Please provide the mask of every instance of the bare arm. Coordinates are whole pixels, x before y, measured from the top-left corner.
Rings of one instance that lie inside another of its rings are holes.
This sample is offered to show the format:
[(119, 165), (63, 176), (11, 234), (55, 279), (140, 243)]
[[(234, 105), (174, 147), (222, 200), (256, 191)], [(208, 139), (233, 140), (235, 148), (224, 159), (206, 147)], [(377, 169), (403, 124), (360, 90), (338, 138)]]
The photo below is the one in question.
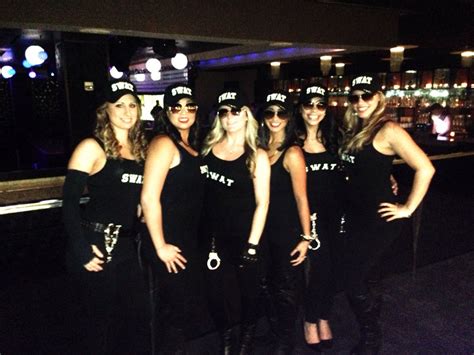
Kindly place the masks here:
[(164, 262), (169, 272), (178, 273), (178, 267), (185, 268), (186, 259), (180, 254), (181, 250), (177, 247), (166, 242), (163, 230), (161, 195), (166, 178), (170, 168), (179, 163), (179, 152), (169, 137), (165, 136), (159, 136), (154, 139), (150, 145), (147, 158), (145, 163), (144, 178), (144, 182), (141, 197), (141, 204), (145, 218), (146, 224), (158, 257)]
[(393, 152), (401, 157), (415, 172), (414, 178), (411, 190), (406, 202), (402, 205), (396, 205), (388, 203), (381, 203), (379, 213), (389, 221), (400, 218), (409, 218), (421, 202), (427, 192), (431, 180), (435, 172), (435, 170), (431, 162), (424, 152), (420, 149), (407, 132), (395, 123), (391, 122), (385, 125), (382, 130), (383, 138)]
[(258, 148), (253, 183), (256, 206), (253, 216), (252, 225), (249, 237), (248, 242), (257, 245), (259, 243), (264, 227), (268, 210), (270, 193), (270, 163), (266, 152)]
[[(292, 183), (292, 187), (300, 221), (302, 233), (308, 237), (310, 234), (310, 216), (309, 205), (307, 197), (307, 185), (305, 159), (302, 151), (300, 147), (294, 146), (287, 150), (284, 160), (284, 166), (290, 174)], [(291, 256), (298, 254), (297, 258), (291, 261), (294, 266), (298, 265), (304, 261), (308, 248), (309, 242), (301, 240), (291, 253)]]

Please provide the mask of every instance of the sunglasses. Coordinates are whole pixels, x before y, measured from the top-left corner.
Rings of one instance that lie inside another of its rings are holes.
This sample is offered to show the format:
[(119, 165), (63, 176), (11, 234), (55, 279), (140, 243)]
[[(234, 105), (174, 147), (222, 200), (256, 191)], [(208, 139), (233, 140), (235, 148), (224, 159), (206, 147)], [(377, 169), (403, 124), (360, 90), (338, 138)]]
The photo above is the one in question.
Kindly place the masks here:
[(371, 100), (374, 97), (375, 93), (364, 93), (360, 95), (358, 95), (352, 94), (348, 96), (348, 101), (352, 104), (354, 104), (358, 103), (360, 99), (361, 99), (366, 102)]
[(263, 113), (263, 118), (266, 119), (270, 119), (274, 117), (274, 115), (275, 115), (281, 119), (288, 119), (289, 117), (289, 112), (285, 110), (280, 110), (276, 111), (270, 110), (265, 110)]
[(199, 106), (195, 103), (188, 103), (184, 106), (180, 104), (171, 105), (169, 108), (172, 113), (175, 114), (179, 113), (185, 108), (188, 113), (194, 113), (197, 111), (198, 107)]
[(323, 102), (315, 102), (317, 103), (310, 102), (302, 103), (303, 109), (307, 110), (311, 110), (314, 108), (315, 108), (322, 111), (326, 109), (327, 108), (327, 104)]
[(232, 107), (230, 110), (226, 108), (219, 109), (217, 112), (219, 118), (223, 118), (227, 116), (229, 112), (234, 116), (240, 116), (240, 115), (242, 111), (240, 108)]

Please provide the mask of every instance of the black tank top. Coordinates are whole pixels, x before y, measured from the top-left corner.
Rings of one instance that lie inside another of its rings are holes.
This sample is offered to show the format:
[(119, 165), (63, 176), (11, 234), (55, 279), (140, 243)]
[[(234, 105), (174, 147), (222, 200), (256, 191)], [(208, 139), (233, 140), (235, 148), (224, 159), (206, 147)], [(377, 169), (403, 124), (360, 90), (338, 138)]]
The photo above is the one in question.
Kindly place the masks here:
[(237, 238), (241, 241), (245, 241), (248, 239), (255, 207), (255, 200), (253, 182), (249, 171), (246, 165), (246, 154), (243, 154), (238, 158), (232, 161), (223, 160), (215, 156), (212, 151), (203, 159), (203, 164), (200, 172), (206, 176), (205, 214), (208, 225), (207, 230), (217, 239)]
[(204, 189), (204, 178), (200, 172), (200, 157), (192, 155), (180, 145), (176, 144), (178, 150), (180, 155), (180, 163), (169, 170), (162, 190), (161, 197), (163, 228), (164, 235), (167, 243), (174, 244), (186, 250), (195, 249), (198, 241), (197, 237), (197, 233), (201, 211)]
[(360, 151), (354, 154), (348, 153), (343, 154), (341, 158), (347, 175), (347, 203), (348, 213), (354, 218), (363, 218), (380, 219), (377, 212), (380, 202), (396, 202), (396, 197), (392, 192), (391, 187), (390, 178), (394, 156), (382, 154), (376, 150), (371, 142)]
[(306, 163), (307, 181), (307, 190), (309, 203), (311, 212), (330, 214), (337, 214), (341, 213), (341, 191), (343, 184), (343, 174), (340, 169), (337, 158), (328, 152), (310, 153), (304, 151), (304, 155)]
[[(83, 214), (84, 219), (92, 222), (96, 222), (105, 224), (112, 223), (122, 225), (124, 229), (131, 229), (136, 219), (136, 213), (142, 187), (144, 165), (133, 160), (125, 159), (107, 159), (105, 165), (100, 171), (93, 175), (89, 176), (87, 184), (90, 200), (86, 205)], [(96, 139), (102, 148), (102, 143)]]
[(266, 228), (266, 235), (268, 232), (270, 237), (276, 236), (276, 234), (284, 234), (285, 239), (293, 236), (297, 238), (301, 232), (297, 207), (292, 186), (291, 174), (286, 170), (283, 164), (285, 155), (287, 151), (285, 149), (276, 162), (271, 165), (270, 196), (270, 203), (267, 217)]

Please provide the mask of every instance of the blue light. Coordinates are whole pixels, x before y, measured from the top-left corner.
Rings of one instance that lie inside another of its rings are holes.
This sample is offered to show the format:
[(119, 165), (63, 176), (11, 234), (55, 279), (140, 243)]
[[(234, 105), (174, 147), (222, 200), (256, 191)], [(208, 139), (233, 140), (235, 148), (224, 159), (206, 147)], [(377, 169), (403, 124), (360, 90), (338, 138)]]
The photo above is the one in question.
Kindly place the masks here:
[(9, 66), (5, 66), (1, 68), (1, 73), (5, 79), (8, 79), (12, 77), (16, 74), (16, 70), (13, 67)]
[(24, 68), (30, 68), (32, 67), (31, 63), (27, 60), (25, 60), (27, 59), (23, 60), (22, 64)]

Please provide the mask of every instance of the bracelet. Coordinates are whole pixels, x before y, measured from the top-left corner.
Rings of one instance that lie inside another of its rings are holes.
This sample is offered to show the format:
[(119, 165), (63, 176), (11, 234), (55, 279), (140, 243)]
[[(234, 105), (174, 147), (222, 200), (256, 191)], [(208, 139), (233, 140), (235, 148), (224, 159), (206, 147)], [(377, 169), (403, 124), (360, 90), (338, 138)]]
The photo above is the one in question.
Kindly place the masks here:
[(310, 235), (300, 234), (300, 236), (304, 241), (308, 241), (310, 242), (315, 239), (314, 237)]

